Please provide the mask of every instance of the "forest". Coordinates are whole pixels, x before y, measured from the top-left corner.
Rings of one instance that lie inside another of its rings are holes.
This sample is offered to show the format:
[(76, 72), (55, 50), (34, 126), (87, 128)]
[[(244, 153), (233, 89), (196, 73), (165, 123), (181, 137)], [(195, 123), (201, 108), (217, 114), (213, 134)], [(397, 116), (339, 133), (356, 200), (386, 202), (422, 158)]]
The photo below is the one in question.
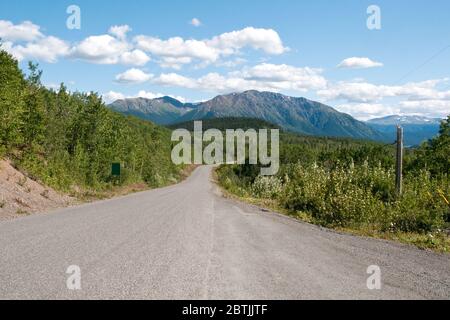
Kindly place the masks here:
[[(14, 165), (30, 177), (58, 190), (70, 193), (76, 190), (106, 190), (117, 184), (125, 185), (135, 183), (144, 183), (151, 187), (159, 187), (179, 180), (182, 167), (173, 165), (170, 158), (171, 151), (170, 130), (132, 117), (126, 117), (107, 108), (97, 93), (89, 93), (69, 92), (63, 83), (57, 91), (46, 88), (41, 82), (42, 73), (36, 64), (29, 63), (28, 75), (23, 74), (16, 60), (4, 50), (0, 50), (0, 157), (10, 159)], [(111, 176), (111, 163), (120, 163), (122, 167), (120, 181)]]

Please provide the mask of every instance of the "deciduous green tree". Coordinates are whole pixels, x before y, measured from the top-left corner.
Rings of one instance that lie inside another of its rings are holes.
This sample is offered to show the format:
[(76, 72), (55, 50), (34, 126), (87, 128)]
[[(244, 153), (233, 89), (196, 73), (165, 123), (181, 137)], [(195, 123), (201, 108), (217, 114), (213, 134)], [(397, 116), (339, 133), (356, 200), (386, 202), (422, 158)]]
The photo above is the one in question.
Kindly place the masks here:
[(14, 146), (19, 144), (24, 140), (20, 130), (23, 126), (22, 120), (21, 116), (24, 110), (24, 100), (23, 100), (25, 84), (23, 77), (23, 75), (18, 66), (18, 62), (8, 53), (6, 51), (0, 50), (0, 154), (11, 149)]

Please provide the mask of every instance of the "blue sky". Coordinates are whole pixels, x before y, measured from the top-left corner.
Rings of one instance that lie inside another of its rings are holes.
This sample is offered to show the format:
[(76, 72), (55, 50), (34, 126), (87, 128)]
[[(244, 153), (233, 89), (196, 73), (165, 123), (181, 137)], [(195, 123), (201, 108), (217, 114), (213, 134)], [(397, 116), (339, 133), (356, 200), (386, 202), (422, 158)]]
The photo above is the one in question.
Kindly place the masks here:
[[(446, 0), (422, 1), (372, 1), (356, 0), (328, 1), (258, 0), (236, 1), (141, 1), (137, 0), (121, 1), (25, 1), (0, 1), (0, 36), (4, 41), (3, 47), (17, 57), (24, 68), (28, 60), (38, 61), (44, 72), (43, 83), (51, 87), (63, 82), (72, 90), (95, 91), (103, 95), (106, 101), (124, 97), (170, 95), (188, 101), (201, 101), (220, 94), (251, 89), (275, 91), (294, 96), (302, 96), (325, 103), (361, 119), (400, 113), (442, 117), (450, 113), (450, 2)], [(69, 16), (66, 12), (68, 5), (77, 5), (81, 11), (81, 30), (69, 30), (65, 22)], [(381, 30), (370, 30), (367, 26), (367, 7), (377, 5), (381, 11)]]

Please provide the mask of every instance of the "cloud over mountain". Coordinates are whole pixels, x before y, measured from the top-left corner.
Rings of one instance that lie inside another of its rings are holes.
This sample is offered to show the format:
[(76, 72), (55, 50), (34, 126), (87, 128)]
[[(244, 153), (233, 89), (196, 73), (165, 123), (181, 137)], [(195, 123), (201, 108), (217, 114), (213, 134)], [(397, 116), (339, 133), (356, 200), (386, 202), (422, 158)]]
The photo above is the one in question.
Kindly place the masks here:
[(317, 89), (325, 87), (327, 82), (321, 74), (321, 69), (306, 68), (302, 68), (286, 65), (279, 65), (263, 63), (250, 68), (245, 68), (240, 71), (231, 72), (225, 76), (217, 73), (209, 73), (198, 78), (193, 78), (187, 77), (174, 73), (162, 74), (154, 79), (155, 83), (162, 85), (186, 88), (218, 93), (228, 93), (236, 91), (249, 90), (253, 89), (262, 91), (267, 90), (277, 91), (284, 90), (291, 90), (303, 92), (313, 89)]

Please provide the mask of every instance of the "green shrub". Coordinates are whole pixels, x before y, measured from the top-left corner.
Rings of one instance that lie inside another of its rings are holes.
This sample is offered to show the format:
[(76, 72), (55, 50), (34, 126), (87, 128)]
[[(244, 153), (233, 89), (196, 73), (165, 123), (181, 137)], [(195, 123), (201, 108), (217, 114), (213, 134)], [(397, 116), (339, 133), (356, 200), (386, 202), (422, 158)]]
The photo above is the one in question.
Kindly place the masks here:
[(422, 170), (415, 174), (407, 175), (404, 179), (404, 193), (400, 198), (396, 195), (394, 186), (395, 176), (392, 168), (384, 168), (380, 165), (370, 167), (367, 162), (360, 165), (351, 164), (339, 164), (334, 168), (330, 169), (316, 164), (287, 166), (282, 170), (283, 178), (277, 177), (264, 177), (258, 176), (252, 183), (250, 177), (242, 178), (236, 173), (243, 173), (235, 166), (222, 166), (219, 170), (219, 180), (226, 189), (239, 195), (251, 195), (258, 198), (277, 200), (280, 206), (292, 212), (309, 214), (313, 220), (322, 225), (334, 227), (340, 227), (361, 229), (368, 228), (385, 232), (416, 232), (421, 233), (434, 232), (447, 227), (449, 212), (449, 207), (439, 194), (439, 190), (445, 194), (450, 194), (449, 181), (447, 175), (440, 178), (433, 177), (427, 170)]
[(279, 195), (283, 188), (283, 185), (281, 179), (271, 176), (258, 176), (253, 184), (251, 189), (254, 196), (260, 198), (270, 198), (274, 199)]

